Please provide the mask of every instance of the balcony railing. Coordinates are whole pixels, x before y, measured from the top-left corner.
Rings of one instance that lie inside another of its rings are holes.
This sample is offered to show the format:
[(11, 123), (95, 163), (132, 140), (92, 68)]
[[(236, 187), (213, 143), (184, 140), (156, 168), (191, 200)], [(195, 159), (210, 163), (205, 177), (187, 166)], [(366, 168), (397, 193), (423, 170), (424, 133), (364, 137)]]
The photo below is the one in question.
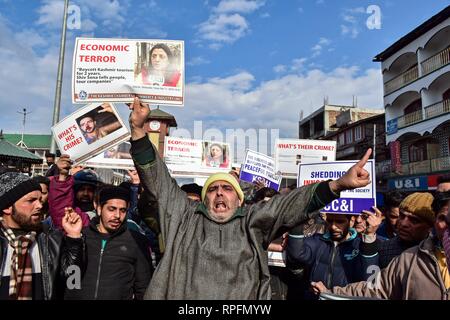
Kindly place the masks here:
[(398, 76), (388, 81), (384, 84), (384, 88), (385, 94), (386, 95), (418, 79), (418, 65), (415, 65), (414, 67), (404, 72)]
[(427, 59), (421, 63), (422, 70), (422, 74), (423, 76), (428, 74), (450, 63), (450, 47), (448, 47), (435, 55)]
[(450, 171), (450, 156), (448, 157), (446, 157), (434, 159), (431, 160), (431, 168), (432, 172), (443, 171)]
[(379, 177), (385, 177), (402, 175), (425, 174), (437, 172), (446, 172), (450, 171), (450, 156), (446, 156), (448, 157), (443, 157), (434, 159), (408, 163), (406, 164), (402, 164), (401, 172), (395, 172), (392, 167), (389, 161), (384, 161), (376, 165), (376, 175)]
[(450, 112), (450, 99), (447, 99), (431, 105), (425, 108), (425, 113), (426, 119), (428, 119), (436, 117)]
[(410, 113), (406, 114), (403, 116), (397, 118), (397, 125), (399, 129), (414, 124), (423, 120), (422, 110), (417, 110), (417, 111)]

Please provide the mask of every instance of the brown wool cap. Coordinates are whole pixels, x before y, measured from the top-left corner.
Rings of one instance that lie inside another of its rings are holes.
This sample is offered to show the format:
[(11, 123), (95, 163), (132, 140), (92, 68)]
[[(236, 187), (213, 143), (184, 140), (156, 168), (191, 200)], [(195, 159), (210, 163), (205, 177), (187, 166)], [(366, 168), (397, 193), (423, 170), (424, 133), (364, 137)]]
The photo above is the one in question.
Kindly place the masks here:
[(422, 219), (432, 225), (435, 219), (435, 214), (432, 208), (432, 204), (434, 199), (431, 193), (425, 193), (417, 192), (412, 194), (411, 194), (404, 199), (400, 204), (399, 208), (421, 218)]

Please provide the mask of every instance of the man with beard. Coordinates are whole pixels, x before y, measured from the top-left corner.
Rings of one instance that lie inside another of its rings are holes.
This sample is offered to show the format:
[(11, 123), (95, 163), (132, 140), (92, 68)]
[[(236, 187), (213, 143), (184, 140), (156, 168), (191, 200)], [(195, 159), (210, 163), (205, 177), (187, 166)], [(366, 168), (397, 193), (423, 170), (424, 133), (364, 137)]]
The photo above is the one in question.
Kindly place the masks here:
[(74, 265), (81, 266), (81, 259), (83, 251), (83, 241), (79, 235), (81, 228), (81, 221), (76, 214), (67, 213), (62, 222), (65, 235), (42, 223), (42, 216), (41, 189), (39, 183), (19, 173), (7, 172), (0, 174), (0, 256), (1, 268), (0, 299), (5, 300), (45, 300), (61, 298), (64, 282), (70, 274), (68, 267)]
[(99, 202), (97, 208), (99, 215), (93, 219), (88, 227), (83, 228), (82, 232), (85, 237), (87, 256), (84, 262), (83, 270), (84, 270), (80, 288), (68, 288), (65, 293), (65, 299), (116, 300), (142, 299), (151, 277), (151, 259), (146, 237), (138, 232), (127, 228), (126, 217), (130, 199), (129, 191), (121, 187), (105, 186), (99, 192)]
[[(364, 210), (364, 215), (367, 215), (367, 227), (360, 237), (355, 229), (350, 227), (356, 218), (354, 215), (334, 214), (326, 214), (327, 231), (324, 235), (316, 234), (311, 237), (304, 238), (303, 225), (298, 226), (289, 232), (288, 244), (286, 252), (289, 265), (305, 268), (309, 275), (309, 280), (314, 282), (321, 281), (327, 283), (328, 287), (337, 286), (343, 286), (349, 283), (365, 280), (369, 278), (368, 267), (378, 262), (375, 238), (376, 225), (379, 221), (380, 212), (377, 209), (374, 214)], [(305, 298), (310, 299), (315, 298), (310, 294), (305, 291)], [(365, 240), (373, 237), (372, 241)]]
[(48, 200), (49, 208), (49, 212), (53, 225), (58, 229), (62, 229), (62, 221), (66, 207), (73, 207), (75, 212), (82, 218), (83, 227), (89, 224), (90, 218), (86, 212), (94, 210), (93, 201), (95, 188), (97, 183), (96, 174), (89, 171), (82, 170), (73, 175), (69, 175), (72, 165), (69, 155), (62, 155), (59, 159), (56, 164), (59, 170), (59, 174), (50, 178), (49, 195)]
[(138, 173), (146, 191), (157, 201), (159, 222), (165, 246), (165, 251), (145, 295), (145, 299), (270, 299), (270, 275), (268, 265), (267, 247), (278, 235), (283, 228), (290, 229), (318, 215), (317, 210), (339, 197), (340, 191), (366, 186), (370, 181), (369, 173), (363, 169), (371, 154), (370, 148), (361, 160), (338, 180), (323, 182), (298, 188), (286, 195), (277, 195), (268, 201), (244, 207), (244, 194), (235, 177), (227, 173), (217, 173), (210, 176), (202, 187), (201, 202), (189, 200), (171, 175), (148, 138), (144, 126), (150, 112), (149, 107), (140, 103), (139, 99), (135, 98), (134, 103), (130, 105), (131, 151)]
[[(406, 250), (392, 260), (387, 267), (376, 274), (372, 281), (354, 283), (344, 287), (332, 287), (332, 293), (339, 295), (377, 298), (393, 300), (450, 300), (450, 277), (442, 243), (445, 237), (444, 233), (448, 230), (449, 212), (445, 201), (434, 202), (433, 205), (438, 211), (435, 219), (431, 220), (435, 213), (429, 201), (418, 201), (412, 202), (410, 198), (409, 210), (417, 212), (434, 226), (434, 234), (431, 234), (417, 245)], [(312, 284), (314, 292), (321, 293), (330, 291), (320, 282)], [(400, 220), (404, 209), (401, 204), (400, 209)], [(416, 210), (412, 210), (414, 206), (418, 206)], [(426, 198), (432, 197), (430, 193)], [(398, 235), (402, 234), (401, 228)]]

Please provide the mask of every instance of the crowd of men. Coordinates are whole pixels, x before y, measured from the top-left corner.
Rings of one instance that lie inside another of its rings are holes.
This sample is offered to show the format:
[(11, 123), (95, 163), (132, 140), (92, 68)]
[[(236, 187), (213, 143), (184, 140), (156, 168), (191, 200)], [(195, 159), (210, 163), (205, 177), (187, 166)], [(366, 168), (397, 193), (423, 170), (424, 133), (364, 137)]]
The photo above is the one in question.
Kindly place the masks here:
[[(1, 267), (0, 300), (97, 299), (262, 299), (316, 299), (327, 294), (382, 299), (448, 299), (450, 284), (449, 266), (450, 252), (449, 220), (450, 194), (450, 175), (441, 175), (435, 195), (427, 192), (404, 194), (395, 191), (387, 194), (383, 208), (373, 208), (358, 215), (321, 214), (320, 209), (339, 197), (341, 192), (369, 185), (371, 177), (363, 168), (371, 154), (371, 150), (341, 178), (298, 188), (283, 188), (280, 192), (241, 181), (237, 172), (212, 174), (202, 187), (194, 184), (179, 187), (148, 138), (144, 128), (151, 109), (137, 99), (130, 105), (131, 153), (136, 169), (129, 171), (129, 181), (117, 186), (103, 184), (94, 170), (73, 166), (70, 158), (64, 154), (55, 162), (54, 156), (47, 159), (51, 166), (46, 176), (31, 177), (2, 167), (0, 173), (0, 257)], [(286, 252), (286, 268), (268, 265), (268, 250)]]

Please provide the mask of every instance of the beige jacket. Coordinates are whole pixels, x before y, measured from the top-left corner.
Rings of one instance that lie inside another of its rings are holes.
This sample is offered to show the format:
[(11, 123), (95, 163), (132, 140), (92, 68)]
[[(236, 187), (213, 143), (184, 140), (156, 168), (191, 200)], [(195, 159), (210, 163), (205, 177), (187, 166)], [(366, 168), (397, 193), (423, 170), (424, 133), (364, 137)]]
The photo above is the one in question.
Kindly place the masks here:
[(435, 247), (433, 238), (429, 237), (421, 242), (418, 246), (413, 247), (405, 251), (399, 256), (392, 260), (386, 268), (377, 273), (373, 280), (354, 283), (343, 287), (334, 287), (332, 293), (339, 295), (367, 297), (396, 300), (449, 300), (450, 290), (446, 290), (442, 278), (438, 264), (434, 252)]

